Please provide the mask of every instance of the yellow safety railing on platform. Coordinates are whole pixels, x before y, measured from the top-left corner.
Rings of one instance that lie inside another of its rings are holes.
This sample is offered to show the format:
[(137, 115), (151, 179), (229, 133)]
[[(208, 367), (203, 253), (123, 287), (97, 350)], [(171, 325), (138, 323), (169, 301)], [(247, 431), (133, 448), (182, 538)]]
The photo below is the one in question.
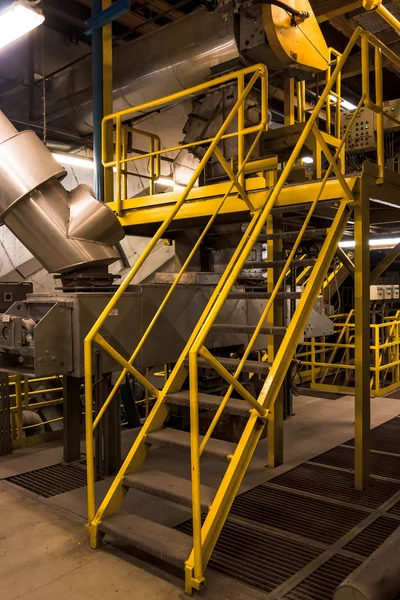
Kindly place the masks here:
[[(354, 310), (352, 310), (343, 321), (334, 324), (335, 332), (328, 340), (316, 338), (302, 343), (304, 350), (301, 355), (296, 356), (301, 359), (302, 372), (306, 372), (311, 382), (310, 387), (316, 390), (340, 393), (354, 393), (355, 349), (354, 333), (355, 329), (354, 316)], [(396, 317), (379, 324), (370, 323), (371, 377), (371, 395), (375, 397), (385, 395), (400, 388), (400, 329), (399, 310)], [(324, 353), (324, 359), (317, 358)], [(342, 379), (342, 383), (337, 382)]]
[[(63, 404), (63, 386), (49, 387), (34, 390), (30, 389), (30, 384), (37, 384), (43, 382), (49, 383), (54, 380), (58, 381), (62, 380), (62, 376), (52, 376), (40, 378), (31, 378), (17, 374), (9, 376), (9, 383), (10, 391), (9, 395), (10, 401), (11, 433), (13, 448), (22, 447), (26, 442), (26, 431), (31, 430), (36, 431), (42, 427), (53, 422), (63, 420), (62, 416), (40, 422), (36, 424), (28, 425), (24, 423), (23, 412), (30, 410), (35, 411), (49, 407), (59, 406)], [(34, 401), (36, 397), (47, 393), (54, 393), (59, 397), (48, 400), (44, 400), (40, 402)], [(34, 435), (39, 440), (43, 438), (43, 433)]]
[[(382, 115), (382, 53), (400, 67), (400, 59), (371, 34), (357, 28), (342, 55), (336, 54), (332, 64), (332, 73), (279, 177), (265, 192), (263, 202), (255, 209), (246, 190), (245, 169), (263, 132), (267, 131), (267, 101), (268, 75), (265, 66), (257, 65), (223, 76), (186, 90), (107, 116), (103, 122), (103, 132), (107, 131), (110, 121), (116, 124), (116, 155), (113, 161), (105, 160), (105, 168), (115, 170), (116, 191), (115, 210), (120, 216), (125, 209), (121, 192), (122, 170), (127, 163), (138, 158), (121, 155), (122, 120), (132, 114), (168, 104), (174, 100), (192, 96), (228, 82), (237, 82), (237, 100), (215, 137), (185, 145), (177, 146), (176, 151), (199, 143), (207, 148), (187, 185), (139, 259), (95, 323), (85, 339), (85, 402), (87, 471), (88, 479), (88, 528), (93, 548), (99, 544), (98, 527), (102, 520), (119, 509), (126, 491), (122, 483), (125, 473), (139, 470), (147, 453), (146, 436), (163, 425), (168, 413), (166, 398), (169, 393), (180, 389), (188, 374), (184, 362), (189, 358), (190, 430), (192, 489), (193, 549), (185, 565), (186, 590), (199, 589), (204, 579), (204, 571), (230, 508), (279, 392), (347, 222), (355, 198), (343, 175), (344, 165), (339, 162), (344, 150), (347, 137), (360, 108), (365, 105)], [(273, 282), (269, 298), (234, 374), (227, 371), (205, 346), (205, 340), (261, 232), (271, 223), (271, 212), (309, 136), (313, 137), (328, 164), (301, 228), (279, 276), (274, 279), (274, 269), (268, 269), (268, 280)], [(120, 355), (100, 333), (103, 324), (157, 243), (165, 234), (187, 200), (191, 190), (212, 155), (220, 162), (230, 183), (228, 190), (219, 200), (217, 206), (129, 360)], [(132, 365), (158, 318), (232, 190), (243, 200), (243, 209), (250, 211), (250, 222), (212, 294), (182, 353), (160, 391)], [(291, 263), (299, 249), (301, 242), (332, 171), (341, 187), (342, 197), (338, 198), (337, 211), (309, 278), (303, 294), (276, 354), (260, 395), (256, 399), (239, 381), (243, 367), (266, 320), (270, 323), (270, 313)], [(157, 399), (150, 413), (99, 508), (95, 507), (93, 434), (128, 371)], [(249, 420), (202, 525), (200, 489), (201, 483), (200, 458), (234, 389), (249, 405)], [(328, 143), (318, 126), (320, 111), (333, 93), (339, 106), (340, 90), (337, 86), (338, 78), (354, 46), (361, 37), (363, 73), (369, 73), (369, 44), (375, 47), (376, 99), (371, 101), (368, 77), (363, 77), (362, 93), (358, 106), (341, 137), (330, 136)], [(198, 357), (206, 360), (230, 385), (204, 437), (200, 440), (198, 410)], [(110, 394), (94, 420), (92, 416), (93, 397), (92, 392), (93, 377), (92, 356), (93, 344), (97, 344), (117, 361), (123, 369)], [(244, 101), (257, 81), (261, 87), (261, 118), (259, 124), (245, 128)], [(227, 162), (217, 145), (226, 137), (237, 137), (238, 157), (236, 172)], [(384, 173), (382, 116), (377, 123), (379, 174)], [(248, 134), (255, 134), (246, 153), (244, 140)], [(148, 153), (148, 159), (173, 149)], [(233, 132), (227, 130), (236, 119), (237, 129)], [(278, 168), (275, 160), (271, 160), (270, 168)], [(333, 155), (327, 144), (334, 145), (335, 151)], [(298, 94), (303, 97), (301, 85)]]

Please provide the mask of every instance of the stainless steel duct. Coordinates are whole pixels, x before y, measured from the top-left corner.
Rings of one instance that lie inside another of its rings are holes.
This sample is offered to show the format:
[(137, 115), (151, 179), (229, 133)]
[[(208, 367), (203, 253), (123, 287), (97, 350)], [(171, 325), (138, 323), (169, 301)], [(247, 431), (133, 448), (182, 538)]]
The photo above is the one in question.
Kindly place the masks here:
[[(212, 67), (238, 57), (239, 51), (234, 32), (233, 19), (224, 20), (219, 13), (210, 13), (204, 10), (200, 10), (173, 24), (164, 27), (150, 35), (116, 47), (113, 54), (114, 110), (121, 110), (166, 95), (199, 83), (208, 77)], [(64, 129), (68, 128), (80, 134), (88, 134), (92, 129), (92, 89), (91, 56), (88, 56), (74, 67), (51, 80), (46, 92), (47, 112), (47, 120), (58, 125)], [(3, 108), (10, 118), (21, 116), (21, 107), (18, 103), (18, 98), (10, 97), (8, 101), (4, 99)]]
[(114, 247), (125, 235), (117, 218), (107, 207), (96, 200), (90, 187), (81, 184), (69, 193), (65, 189), (59, 181), (66, 175), (64, 169), (56, 162), (51, 153), (32, 131), (18, 132), (4, 114), (0, 111), (0, 224), (4, 223), (50, 273), (66, 273), (84, 268), (110, 264), (121, 257)]

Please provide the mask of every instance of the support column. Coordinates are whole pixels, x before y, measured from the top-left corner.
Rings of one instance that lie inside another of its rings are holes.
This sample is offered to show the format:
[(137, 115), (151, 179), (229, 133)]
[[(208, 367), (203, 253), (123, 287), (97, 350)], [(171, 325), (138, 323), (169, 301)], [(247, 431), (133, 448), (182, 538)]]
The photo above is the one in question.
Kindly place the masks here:
[[(103, 65), (103, 116), (113, 113), (113, 63), (112, 40), (112, 22), (102, 28)], [(113, 173), (111, 169), (104, 171), (104, 201), (109, 202), (113, 201)], [(111, 121), (106, 128), (106, 143), (107, 161), (111, 161), (113, 157), (113, 126)], [(102, 10), (109, 8), (112, 4), (112, 0), (102, 0)]]
[[(94, 160), (95, 169), (94, 172), (94, 189), (96, 198), (100, 201), (104, 201), (104, 171), (101, 160), (101, 124), (103, 116), (103, 64), (102, 33), (102, 29), (94, 29), (92, 33), (92, 82), (93, 104), (93, 138)], [(102, 11), (102, 0), (92, 0), (92, 17), (94, 17)]]
[(286, 126), (294, 124), (295, 120), (294, 112), (295, 110), (295, 104), (294, 100), (295, 96), (295, 91), (294, 78), (285, 78), (284, 83), (284, 125)]
[[(284, 389), (282, 385), (272, 410), (271, 416), (268, 422), (268, 466), (272, 468), (276, 467), (283, 463), (283, 427), (284, 405)], [(268, 325), (277, 326), (283, 326), (283, 307), (284, 301), (275, 300), (272, 308), (269, 313), (267, 321)], [(283, 244), (282, 240), (269, 240), (267, 243), (267, 260), (283, 260)], [(269, 334), (268, 339), (268, 361), (272, 363), (278, 350), (281, 339)], [(276, 233), (282, 230), (281, 217), (269, 216), (267, 220), (267, 234)], [(279, 274), (277, 268), (269, 268), (267, 271), (267, 282), (268, 292), (272, 292)]]
[(369, 299), (370, 273), (369, 224), (369, 197), (368, 188), (365, 175), (361, 179), (360, 193), (356, 195), (356, 202), (354, 210), (355, 261), (355, 282), (354, 286), (355, 302), (355, 489), (364, 490), (369, 484), (370, 464), (370, 322)]
[(75, 461), (80, 459), (80, 441), (81, 409), (81, 390), (82, 378), (65, 375), (63, 378), (63, 396), (64, 400), (63, 405), (63, 428), (64, 460), (67, 462)]

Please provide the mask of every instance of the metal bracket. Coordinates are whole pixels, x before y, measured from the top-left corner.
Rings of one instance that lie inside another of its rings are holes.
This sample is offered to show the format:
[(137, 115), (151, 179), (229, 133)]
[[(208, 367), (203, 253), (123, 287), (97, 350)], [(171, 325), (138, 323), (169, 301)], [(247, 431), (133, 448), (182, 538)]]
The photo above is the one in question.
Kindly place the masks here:
[(85, 32), (86, 37), (90, 35), (95, 31), (102, 28), (113, 21), (126, 12), (130, 12), (130, 0), (119, 0), (110, 6), (89, 19), (85, 23), (89, 28), (89, 30)]

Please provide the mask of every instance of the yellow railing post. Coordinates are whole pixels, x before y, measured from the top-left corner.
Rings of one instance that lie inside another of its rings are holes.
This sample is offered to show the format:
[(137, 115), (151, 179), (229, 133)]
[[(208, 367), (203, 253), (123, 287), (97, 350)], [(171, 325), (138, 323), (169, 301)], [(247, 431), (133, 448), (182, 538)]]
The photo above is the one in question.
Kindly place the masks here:
[(189, 356), (190, 415), (190, 434), (192, 482), (192, 510), (193, 532), (194, 554), (194, 577), (200, 584), (203, 579), (203, 570), (202, 549), (201, 530), (202, 526), (201, 519), (200, 475), (199, 429), (198, 396), (198, 381), (197, 358), (196, 352), (190, 351)]

